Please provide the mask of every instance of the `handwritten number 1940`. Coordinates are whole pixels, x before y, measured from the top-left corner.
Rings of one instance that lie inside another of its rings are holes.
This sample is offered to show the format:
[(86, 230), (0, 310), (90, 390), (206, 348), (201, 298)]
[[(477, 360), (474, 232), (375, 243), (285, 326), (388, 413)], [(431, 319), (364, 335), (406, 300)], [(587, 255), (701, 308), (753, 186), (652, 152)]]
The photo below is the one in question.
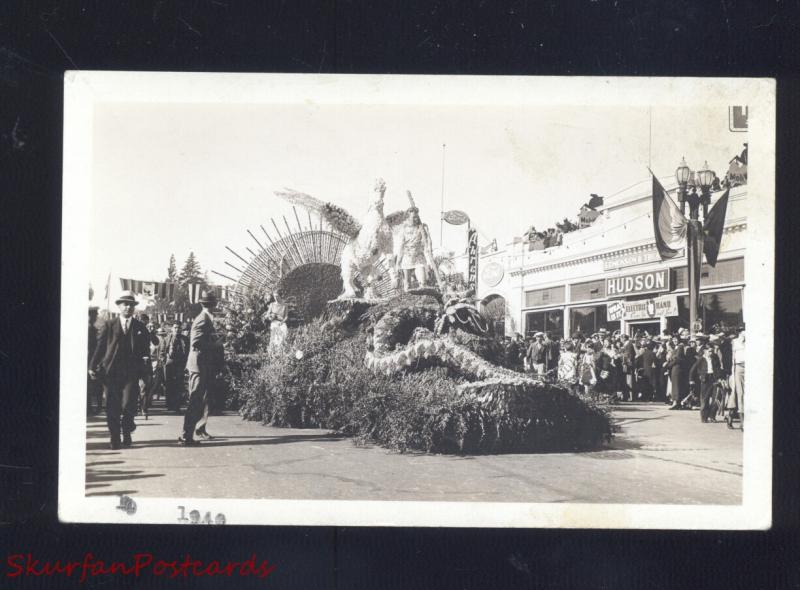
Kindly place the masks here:
[(191, 510), (187, 519), (185, 508), (184, 506), (178, 506), (181, 515), (178, 518), (178, 522), (182, 523), (197, 524), (214, 524), (221, 525), (227, 523), (224, 514), (218, 513), (212, 520), (211, 512), (206, 512), (202, 519), (200, 511), (196, 510)]

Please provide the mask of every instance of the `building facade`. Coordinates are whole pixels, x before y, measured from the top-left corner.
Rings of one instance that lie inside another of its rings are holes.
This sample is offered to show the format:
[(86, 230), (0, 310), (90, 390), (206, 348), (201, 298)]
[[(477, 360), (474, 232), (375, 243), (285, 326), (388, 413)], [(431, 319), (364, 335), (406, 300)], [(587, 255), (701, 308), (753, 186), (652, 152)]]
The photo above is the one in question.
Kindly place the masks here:
[[(684, 249), (676, 258), (662, 261), (655, 244), (652, 211), (651, 185), (649, 181), (604, 201), (597, 219), (591, 226), (564, 234), (561, 245), (531, 252), (524, 242), (513, 243), (500, 250), (481, 257), (479, 265), (478, 296), (485, 310), (495, 316), (496, 332), (530, 334), (537, 331), (549, 332), (553, 338), (568, 337), (576, 333), (591, 334), (603, 328), (631, 333), (646, 332), (652, 335), (689, 326), (687, 262)], [(704, 263), (701, 272), (700, 321), (705, 332), (717, 326), (737, 327), (744, 322), (744, 261), (746, 245), (746, 186), (731, 188), (719, 258), (714, 268)], [(663, 183), (670, 196), (677, 202), (676, 183)], [(724, 192), (712, 193), (712, 206)]]

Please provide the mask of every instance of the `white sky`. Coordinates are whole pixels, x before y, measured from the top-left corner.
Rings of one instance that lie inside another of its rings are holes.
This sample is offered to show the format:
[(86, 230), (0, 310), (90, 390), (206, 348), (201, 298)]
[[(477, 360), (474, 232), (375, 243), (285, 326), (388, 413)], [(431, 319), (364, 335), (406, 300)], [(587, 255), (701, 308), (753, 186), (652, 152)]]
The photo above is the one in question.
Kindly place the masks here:
[[(442, 162), (442, 143), (446, 143), (444, 209), (465, 209), (481, 232), (481, 244), (495, 237), (501, 245), (533, 224), (541, 230), (566, 217), (573, 218), (590, 193), (609, 195), (647, 178), (649, 118), (647, 107), (415, 107), (399, 106), (127, 104), (98, 104), (95, 113), (90, 273), (96, 301), (101, 300), (106, 277), (112, 273), (112, 298), (120, 291), (118, 277), (164, 281), (170, 254), (174, 252), (179, 269), (191, 250), (214, 283), (227, 283), (209, 270), (237, 276), (223, 261), (242, 266), (225, 248), (226, 244), (249, 259), (245, 247), (258, 248), (245, 231), (249, 228), (261, 239), (260, 223), (275, 237), (270, 218), (274, 217), (284, 235), (283, 214), (296, 227), (291, 208), (271, 193), (287, 186), (336, 203), (359, 217), (365, 212), (375, 177), (382, 176), (387, 182), (386, 213), (407, 207), (406, 189), (411, 190), (438, 247)], [(702, 109), (652, 108), (652, 169), (660, 176), (671, 175), (683, 155), (694, 170), (706, 161), (722, 178), (733, 155), (740, 152), (746, 134), (729, 132), (727, 108)], [(444, 225), (444, 248), (458, 251), (464, 248), (464, 228)], [(308, 215), (298, 210), (304, 225)]]

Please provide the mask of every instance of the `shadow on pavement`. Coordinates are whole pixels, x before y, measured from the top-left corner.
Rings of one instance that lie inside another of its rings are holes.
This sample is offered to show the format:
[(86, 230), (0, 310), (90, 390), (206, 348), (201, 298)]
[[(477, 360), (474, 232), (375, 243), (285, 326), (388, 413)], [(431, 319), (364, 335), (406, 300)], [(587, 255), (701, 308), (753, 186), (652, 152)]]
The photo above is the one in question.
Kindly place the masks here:
[[(300, 442), (316, 442), (339, 441), (348, 437), (332, 434), (322, 434), (320, 435), (295, 435), (271, 436), (266, 438), (240, 437), (227, 437), (219, 436), (210, 441), (200, 441), (198, 447), (244, 446), (284, 444)], [(147, 440), (140, 442), (134, 441), (133, 451), (138, 447), (142, 448), (171, 446), (180, 447), (178, 440), (177, 437), (168, 439)], [(240, 439), (238, 440), (228, 440), (230, 439)]]
[[(164, 477), (164, 473), (146, 473), (140, 469), (95, 469), (96, 465), (89, 463), (86, 470), (86, 491), (103, 487), (111, 487), (114, 483), (122, 481), (128, 481), (138, 479), (147, 479), (159, 477)], [(113, 495), (125, 493), (137, 493), (139, 490), (130, 490), (126, 492), (115, 491), (107, 493)], [(92, 495), (87, 492), (87, 496)]]

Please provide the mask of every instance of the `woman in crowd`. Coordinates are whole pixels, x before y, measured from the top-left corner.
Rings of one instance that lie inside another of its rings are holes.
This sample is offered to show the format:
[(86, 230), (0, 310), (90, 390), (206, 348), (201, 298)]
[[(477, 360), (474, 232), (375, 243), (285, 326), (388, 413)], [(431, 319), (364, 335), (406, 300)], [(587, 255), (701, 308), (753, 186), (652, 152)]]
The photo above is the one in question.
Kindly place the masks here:
[(614, 394), (613, 372), (614, 370), (610, 339), (606, 339), (606, 344), (598, 343), (595, 346), (595, 370), (597, 382), (595, 388), (595, 394), (598, 398), (601, 394), (609, 397)]
[(582, 349), (581, 357), (579, 367), (580, 386), (586, 396), (594, 397), (594, 388), (597, 382), (595, 366), (595, 358), (594, 351), (589, 341), (587, 341)]
[(669, 370), (670, 381), (671, 385), (671, 394), (673, 402), (669, 409), (674, 410), (680, 409), (682, 400), (689, 394), (688, 385), (688, 370), (686, 364), (686, 358), (683, 345), (679, 341), (675, 344), (677, 337), (673, 339), (674, 350), (672, 356), (666, 363), (665, 368)]
[(671, 362), (674, 358), (676, 353), (676, 348), (672, 340), (666, 340), (662, 346), (663, 352), (663, 357), (661, 363), (662, 367), (661, 371), (662, 375), (662, 380), (665, 385), (665, 397), (668, 402), (672, 402), (671, 380), (670, 376), (671, 368)]
[(558, 373), (558, 380), (569, 384), (571, 389), (575, 391), (578, 381), (578, 358), (571, 341), (566, 341), (559, 357), (557, 375)]

